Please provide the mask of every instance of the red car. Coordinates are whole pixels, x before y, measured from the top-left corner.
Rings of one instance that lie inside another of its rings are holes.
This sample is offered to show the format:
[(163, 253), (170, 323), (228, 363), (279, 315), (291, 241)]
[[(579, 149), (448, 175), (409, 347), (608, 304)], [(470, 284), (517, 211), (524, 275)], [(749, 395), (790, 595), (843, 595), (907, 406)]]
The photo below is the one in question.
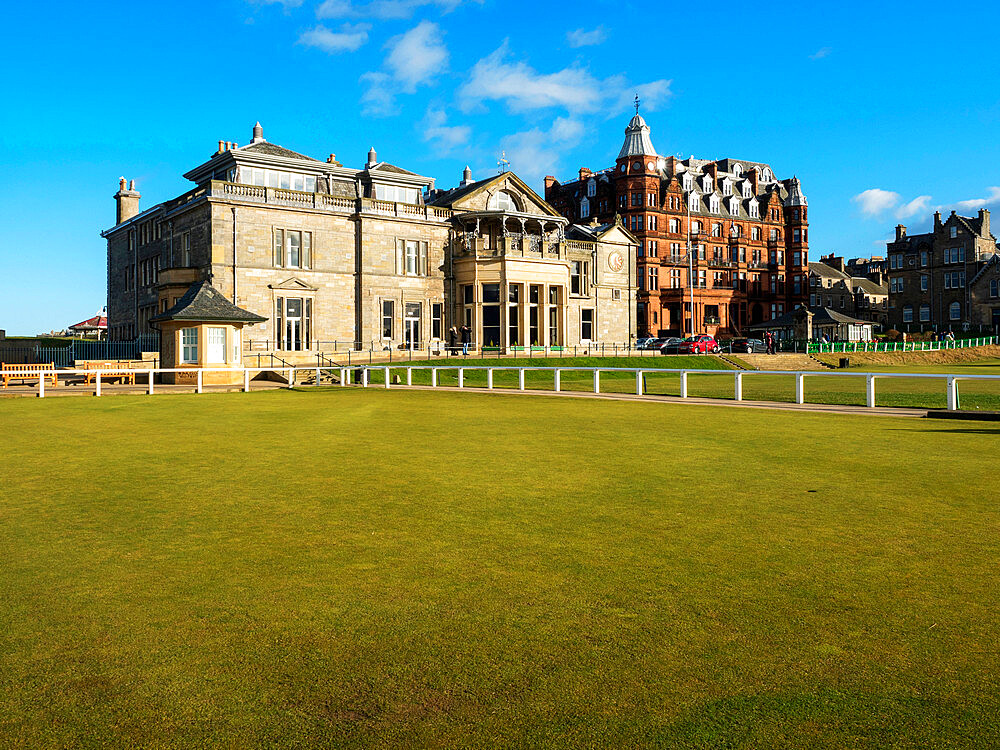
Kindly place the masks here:
[(678, 345), (678, 354), (697, 354), (718, 353), (721, 349), (718, 343), (712, 336), (704, 335), (697, 335), (686, 339)]

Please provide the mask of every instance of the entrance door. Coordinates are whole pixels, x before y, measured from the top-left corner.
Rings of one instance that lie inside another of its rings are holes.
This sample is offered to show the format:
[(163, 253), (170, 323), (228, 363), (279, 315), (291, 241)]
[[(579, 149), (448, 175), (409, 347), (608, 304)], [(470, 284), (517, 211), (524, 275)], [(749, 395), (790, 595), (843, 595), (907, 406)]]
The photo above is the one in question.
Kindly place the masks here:
[(411, 349), (419, 349), (421, 340), (420, 331), (421, 303), (406, 303), (404, 310), (405, 314), (404, 321), (404, 340), (406, 348)]
[(292, 351), (298, 351), (302, 350), (302, 299), (298, 298), (287, 298), (286, 303), (285, 336), (285, 344), (284, 349)]
[(208, 327), (207, 332), (206, 362), (216, 364), (226, 362), (225, 352), (226, 334), (226, 329), (222, 327)]
[(992, 308), (992, 326), (995, 333), (1000, 333), (1000, 308)]

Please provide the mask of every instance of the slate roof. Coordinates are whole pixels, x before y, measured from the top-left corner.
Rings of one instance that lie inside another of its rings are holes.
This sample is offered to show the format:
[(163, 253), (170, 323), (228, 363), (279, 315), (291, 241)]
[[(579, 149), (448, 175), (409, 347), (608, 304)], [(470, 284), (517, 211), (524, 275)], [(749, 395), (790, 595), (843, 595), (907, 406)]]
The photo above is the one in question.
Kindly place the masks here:
[(421, 176), (415, 173), (396, 166), (387, 162), (379, 162), (370, 168), (369, 171), (381, 171), (400, 174), (416, 176)]
[(266, 321), (266, 318), (238, 307), (227, 299), (206, 280), (193, 283), (176, 304), (164, 312), (150, 319), (150, 322), (176, 321), (209, 322), (230, 322), (257, 323)]
[(969, 283), (970, 286), (975, 283), (994, 265), (1000, 265), (1000, 254), (994, 253), (985, 261), (980, 269), (973, 277)]
[(280, 146), (263, 141), (264, 142), (253, 143), (237, 149), (239, 151), (253, 153), (259, 153), (265, 155), (304, 160), (316, 162), (317, 160), (311, 157), (303, 155)]
[(649, 127), (642, 116), (637, 113), (631, 120), (625, 130), (626, 137), (619, 154), (618, 158), (644, 155), (649, 156), (657, 154), (651, 140)]
[(822, 262), (811, 261), (808, 265), (810, 273), (814, 273), (819, 276), (845, 280), (850, 278), (849, 275), (837, 269)]
[[(861, 320), (838, 312), (826, 307), (808, 307), (813, 314), (813, 327), (831, 323), (844, 324), (874, 325), (872, 321)], [(792, 310), (772, 320), (749, 326), (750, 330), (764, 330), (774, 328), (789, 328), (795, 325), (795, 314), (798, 310)]]
[(850, 277), (850, 284), (854, 290), (860, 287), (862, 291), (868, 294), (879, 295), (888, 295), (888, 288), (884, 285), (880, 285), (867, 278), (861, 277)]

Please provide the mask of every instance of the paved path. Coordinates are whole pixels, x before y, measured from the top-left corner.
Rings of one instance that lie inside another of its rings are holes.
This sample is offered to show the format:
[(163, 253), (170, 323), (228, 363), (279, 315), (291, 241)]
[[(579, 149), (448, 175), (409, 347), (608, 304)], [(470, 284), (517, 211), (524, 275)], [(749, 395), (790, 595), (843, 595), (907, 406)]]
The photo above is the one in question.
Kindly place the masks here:
[[(820, 413), (899, 417), (927, 417), (928, 409), (880, 407), (870, 408), (863, 406), (808, 403), (802, 404), (779, 402), (703, 398), (691, 397), (683, 399), (678, 396), (650, 395), (637, 396), (629, 393), (595, 393), (587, 391), (576, 391), (526, 390), (522, 391), (511, 388), (496, 388), (492, 390), (480, 387), (459, 388), (454, 386), (392, 385), (392, 390), (419, 390), (460, 392), (489, 395), (524, 395), (598, 399), (688, 405), (715, 406)], [(384, 389), (384, 385), (372, 384), (369, 388)]]

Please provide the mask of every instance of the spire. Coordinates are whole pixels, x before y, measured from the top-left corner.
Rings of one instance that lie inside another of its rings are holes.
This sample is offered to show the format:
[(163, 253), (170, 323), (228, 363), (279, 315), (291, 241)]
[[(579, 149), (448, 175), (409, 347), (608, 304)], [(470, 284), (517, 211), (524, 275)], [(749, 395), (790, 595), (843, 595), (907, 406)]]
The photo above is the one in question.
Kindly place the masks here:
[(626, 137), (618, 158), (624, 158), (632, 156), (656, 156), (657, 153), (651, 141), (649, 128), (642, 116), (638, 114), (639, 99), (636, 94), (636, 113), (625, 130)]
[(784, 206), (808, 206), (807, 197), (802, 193), (800, 182), (797, 176), (793, 176), (790, 182), (788, 195), (784, 202)]

